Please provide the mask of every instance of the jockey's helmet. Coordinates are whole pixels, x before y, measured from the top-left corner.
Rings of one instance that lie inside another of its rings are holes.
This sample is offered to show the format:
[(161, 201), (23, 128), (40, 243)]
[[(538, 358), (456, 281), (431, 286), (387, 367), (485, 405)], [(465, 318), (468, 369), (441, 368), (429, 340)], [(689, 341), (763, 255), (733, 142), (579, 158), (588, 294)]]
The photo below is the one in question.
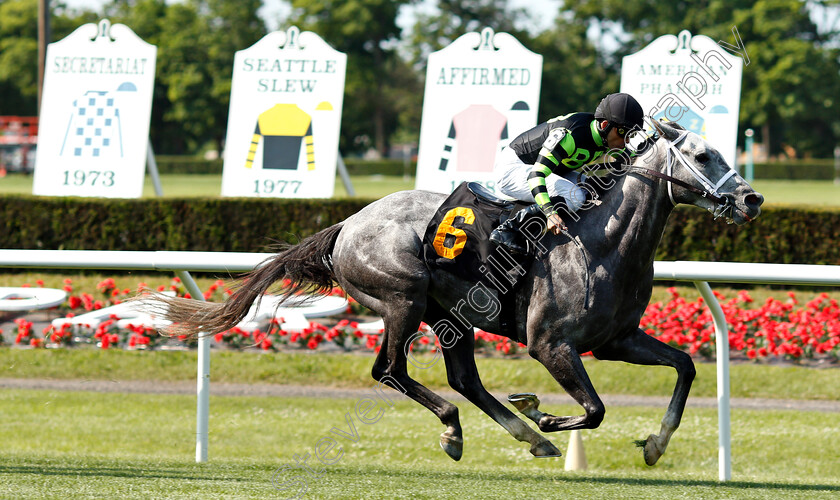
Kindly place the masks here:
[(618, 129), (619, 135), (623, 137), (627, 132), (635, 128), (640, 129), (643, 127), (643, 111), (641, 106), (635, 98), (628, 94), (624, 93), (613, 93), (604, 97), (598, 105), (594, 114), (596, 120), (606, 120), (610, 123), (602, 132), (605, 136), (613, 126)]

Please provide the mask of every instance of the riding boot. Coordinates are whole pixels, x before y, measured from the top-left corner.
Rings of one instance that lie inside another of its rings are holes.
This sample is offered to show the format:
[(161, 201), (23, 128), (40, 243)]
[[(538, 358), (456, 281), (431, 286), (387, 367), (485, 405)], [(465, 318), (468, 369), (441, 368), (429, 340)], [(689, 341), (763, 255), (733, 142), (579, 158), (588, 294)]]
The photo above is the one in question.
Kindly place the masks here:
[(506, 220), (491, 232), (489, 239), (496, 244), (505, 247), (514, 254), (526, 255), (528, 252), (528, 247), (526, 239), (520, 229), (523, 223), (532, 216), (537, 215), (542, 216), (542, 212), (537, 204), (533, 204), (519, 211)]

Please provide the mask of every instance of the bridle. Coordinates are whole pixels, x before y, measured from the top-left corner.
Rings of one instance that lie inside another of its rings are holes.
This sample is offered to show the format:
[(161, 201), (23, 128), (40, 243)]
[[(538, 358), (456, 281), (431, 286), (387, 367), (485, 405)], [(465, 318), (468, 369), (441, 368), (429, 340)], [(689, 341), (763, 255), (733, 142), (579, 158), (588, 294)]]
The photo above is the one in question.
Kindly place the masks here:
[[(674, 206), (678, 205), (673, 196), (673, 188), (674, 184), (711, 201), (715, 203), (715, 207), (709, 210), (713, 215), (714, 219), (725, 217), (730, 221), (735, 208), (730, 199), (721, 195), (718, 191), (732, 176), (738, 175), (736, 171), (732, 168), (715, 183), (709, 179), (686, 159), (683, 154), (677, 147), (688, 135), (689, 131), (682, 131), (679, 137), (673, 141), (667, 140), (666, 163), (666, 174), (653, 169), (632, 166), (630, 171), (652, 176), (667, 181), (668, 196)], [(683, 165), (696, 180), (702, 185), (703, 189), (698, 188), (672, 176), (674, 165), (678, 162)]]

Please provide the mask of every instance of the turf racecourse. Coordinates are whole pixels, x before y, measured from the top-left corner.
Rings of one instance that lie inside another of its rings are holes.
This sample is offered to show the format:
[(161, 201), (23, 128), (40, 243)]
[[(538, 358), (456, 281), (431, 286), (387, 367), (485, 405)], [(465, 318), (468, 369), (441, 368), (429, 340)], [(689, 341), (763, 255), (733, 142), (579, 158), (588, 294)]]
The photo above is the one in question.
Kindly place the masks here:
[[(609, 407), (601, 428), (583, 432), (590, 469), (585, 472), (564, 472), (562, 459), (533, 459), (527, 450), (471, 404), (459, 403), (465, 439), (465, 457), (455, 464), (437, 446), (437, 436), (443, 429), (435, 417), (415, 403), (398, 401), (371, 424), (360, 423), (355, 414), (360, 398), (211, 397), (209, 463), (194, 464), (195, 396), (0, 389), (0, 498), (461, 498), (665, 498), (838, 498), (840, 494), (840, 414), (787, 410), (732, 410), (733, 482), (717, 482), (717, 411), (690, 407), (666, 454), (654, 468), (647, 468), (632, 441), (657, 431), (665, 408)], [(74, 371), (77, 377), (131, 379), (141, 372), (176, 378), (178, 372), (194, 380), (195, 354), (155, 353), (138, 369), (134, 353), (68, 355), (8, 351), (0, 361), (0, 373), (14, 377), (60, 377)], [(758, 384), (746, 385), (747, 372), (733, 366), (733, 394), (778, 396), (780, 383), (803, 398), (838, 399), (837, 384), (822, 379), (832, 370), (819, 370), (808, 381), (780, 366), (768, 371), (748, 370)], [(768, 203), (805, 203), (838, 205), (837, 188), (828, 183), (802, 184), (768, 181), (755, 187), (768, 195)], [(262, 363), (257, 367), (241, 353), (213, 353), (213, 378), (256, 382), (292, 376)], [(642, 381), (658, 394), (673, 387), (672, 370), (622, 372), (610, 379), (591, 369), (597, 387), (630, 394)], [(556, 386), (551, 380), (523, 377), (531, 366), (504, 359), (504, 366), (485, 362), (479, 367), (487, 382), (508, 390), (517, 376), (522, 389), (538, 390)], [(369, 358), (325, 374), (322, 362), (297, 365), (296, 375), (308, 382), (320, 374), (336, 385), (353, 386), (352, 376), (368, 380)], [(167, 196), (216, 196), (220, 179), (188, 177), (164, 186)], [(393, 179), (370, 178), (355, 185), (360, 196), (373, 196), (414, 185)], [(692, 396), (713, 394), (714, 374), (702, 365)], [(327, 454), (332, 463), (324, 467), (313, 456), (323, 437), (332, 437), (339, 447)], [(556, 414), (578, 414), (577, 406), (544, 405), (543, 409)], [(307, 454), (312, 473), (288, 467)], [(565, 452), (567, 434), (548, 435)], [(0, 182), (0, 192), (17, 192), (5, 182)], [(231, 369), (245, 360), (248, 370)], [(445, 378), (438, 374), (436, 386), (445, 386)], [(19, 192), (31, 193), (31, 185), (20, 187)]]
[[(457, 464), (445, 456), (436, 442), (443, 427), (431, 413), (413, 402), (394, 398), (394, 407), (381, 403), (382, 415), (367, 424), (359, 421), (356, 406), (368, 396), (370, 356), (300, 353), (265, 355), (253, 353), (213, 352), (211, 367), (214, 382), (259, 384), (284, 382), (353, 389), (342, 398), (211, 396), (209, 463), (195, 464), (195, 396), (109, 392), (0, 389), (0, 498), (292, 498), (303, 492), (302, 498), (663, 498), (836, 498), (840, 490), (840, 413), (788, 410), (732, 410), (733, 481), (722, 485), (717, 482), (717, 412), (713, 409), (690, 407), (666, 454), (654, 468), (646, 467), (632, 441), (657, 431), (666, 407), (609, 406), (601, 428), (583, 432), (589, 471), (565, 473), (563, 459), (533, 459), (527, 445), (516, 441), (470, 403), (458, 402), (465, 438), (465, 456)], [(133, 352), (74, 349), (46, 350), (0, 349), (0, 376), (9, 379), (49, 379), (118, 382), (126, 386), (137, 380), (155, 381), (160, 385), (195, 380), (195, 352)], [(838, 370), (747, 364), (732, 365), (733, 396), (837, 401)], [(673, 370), (588, 360), (587, 368), (601, 394), (668, 395), (673, 387)], [(532, 359), (479, 359), (479, 369), (490, 389), (557, 391), (556, 385)], [(693, 398), (714, 395), (714, 365), (700, 362)], [(438, 366), (414, 374), (432, 387), (446, 387), (442, 367)], [(334, 462), (324, 467), (314, 457), (323, 437), (332, 437), (339, 446), (325, 456)], [(564, 404), (542, 405), (554, 414), (578, 414), (579, 408)], [(307, 455), (314, 477), (299, 469), (285, 469)], [(561, 450), (567, 449), (567, 433), (548, 435)]]
[[(840, 206), (840, 186), (834, 185), (832, 181), (782, 180), (778, 179), (768, 180), (760, 179), (753, 182), (753, 187), (764, 195), (768, 205), (789, 204), (833, 207)], [(164, 197), (216, 197), (220, 195), (221, 183), (221, 175), (185, 175), (170, 174), (160, 176)], [(357, 197), (380, 198), (390, 193), (414, 188), (415, 182), (414, 177), (372, 175), (373, 176), (350, 176)], [(0, 194), (32, 194), (32, 176), (14, 174), (0, 179)], [(144, 183), (143, 198), (151, 198), (156, 196), (151, 178), (147, 176)], [(334, 197), (340, 198), (349, 197), (341, 179), (336, 177)]]
[[(733, 410), (733, 482), (717, 483), (717, 419), (715, 410), (689, 409), (666, 454), (654, 468), (646, 467), (632, 441), (656, 430), (664, 409), (629, 407), (610, 408), (600, 429), (583, 431), (589, 470), (584, 472), (564, 472), (562, 459), (533, 459), (524, 444), (514, 440), (475, 407), (460, 403), (466, 450), (462, 461), (454, 463), (437, 446), (437, 435), (443, 428), (433, 415), (412, 402), (394, 401), (393, 408), (384, 404), (380, 418), (368, 424), (361, 423), (354, 412), (359, 399), (211, 397), (210, 462), (194, 464), (194, 396), (77, 392), (3, 390), (0, 395), (3, 423), (0, 429), (0, 493), (5, 498), (291, 498), (526, 498), (836, 498), (840, 491), (840, 462), (837, 451), (838, 415), (812, 412)], [(323, 437), (332, 437), (339, 447), (326, 454), (332, 463), (325, 466), (313, 458)], [(311, 473), (287, 467), (308, 453)], [(579, 410), (566, 406), (547, 406), (548, 411), (565, 414)], [(566, 435), (560, 433), (551, 438), (564, 451)]]

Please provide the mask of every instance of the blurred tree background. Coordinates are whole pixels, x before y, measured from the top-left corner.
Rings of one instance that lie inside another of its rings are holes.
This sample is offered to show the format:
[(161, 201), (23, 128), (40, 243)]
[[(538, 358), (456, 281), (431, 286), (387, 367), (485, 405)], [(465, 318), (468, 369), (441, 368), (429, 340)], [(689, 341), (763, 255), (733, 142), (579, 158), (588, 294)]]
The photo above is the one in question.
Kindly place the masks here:
[[(732, 26), (736, 26), (751, 58), (743, 74), (739, 138), (745, 128), (755, 128), (759, 142), (768, 142), (771, 155), (794, 148), (798, 156), (828, 157), (840, 140), (840, 38), (837, 27), (840, 16), (840, 0), (711, 0), (662, 2), (657, 0), (557, 0), (551, 13), (512, 7), (507, 0), (284, 0), (286, 15), (270, 21), (281, 31), (292, 25), (317, 33), (338, 50), (349, 55), (340, 148), (344, 154), (360, 154), (372, 148), (385, 156), (393, 144), (418, 141), (427, 55), (443, 47), (462, 34), (488, 26), (499, 32), (510, 32), (529, 49), (544, 56), (539, 120), (573, 111), (593, 109), (604, 93), (618, 91), (621, 58), (664, 34), (675, 34), (683, 29), (733, 43)], [(263, 0), (109, 0), (98, 10), (71, 8), (61, 1), (50, 2), (52, 41), (60, 40), (82, 24), (104, 18), (130, 26), (141, 38), (159, 47), (151, 132), (155, 151), (160, 154), (191, 154), (224, 147), (234, 53), (255, 43), (270, 30), (260, 13)], [(0, 0), (0, 115), (37, 115), (37, 0)]]

